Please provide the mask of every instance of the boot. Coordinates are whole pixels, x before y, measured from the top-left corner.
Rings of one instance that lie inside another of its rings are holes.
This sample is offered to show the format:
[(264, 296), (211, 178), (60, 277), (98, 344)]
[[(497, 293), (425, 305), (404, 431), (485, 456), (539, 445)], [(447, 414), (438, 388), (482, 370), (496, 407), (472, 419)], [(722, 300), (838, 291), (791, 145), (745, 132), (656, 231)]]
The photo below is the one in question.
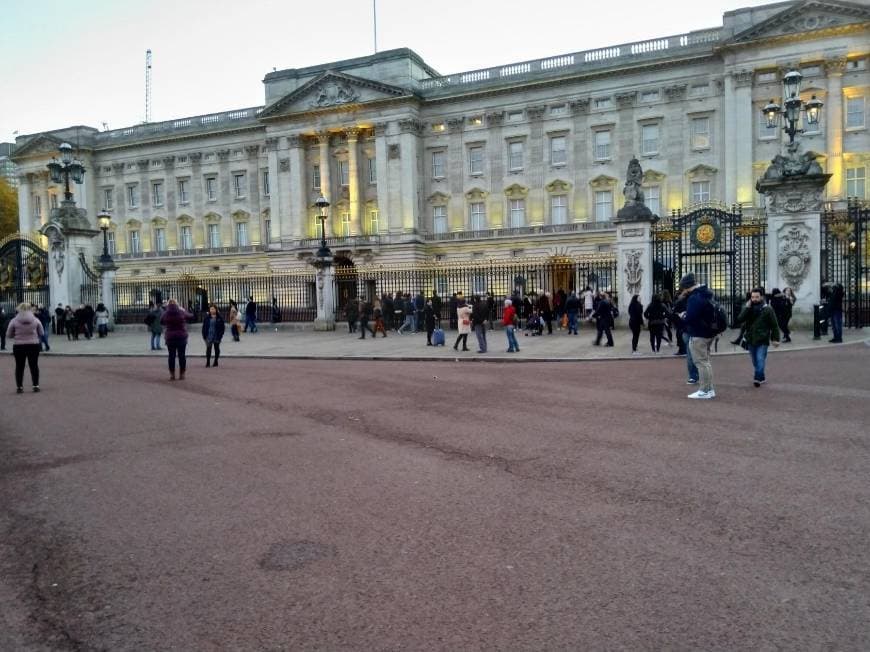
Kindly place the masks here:
[(215, 358), (213, 365), (213, 367), (218, 367), (218, 358)]
[(173, 371), (171, 371), (169, 380), (172, 381), (173, 381), (176, 379), (175, 372)]
[(179, 380), (183, 380), (185, 377), (185, 370), (180, 370), (179, 375)]
[(206, 367), (208, 368), (211, 367), (211, 363), (209, 359), (207, 359)]

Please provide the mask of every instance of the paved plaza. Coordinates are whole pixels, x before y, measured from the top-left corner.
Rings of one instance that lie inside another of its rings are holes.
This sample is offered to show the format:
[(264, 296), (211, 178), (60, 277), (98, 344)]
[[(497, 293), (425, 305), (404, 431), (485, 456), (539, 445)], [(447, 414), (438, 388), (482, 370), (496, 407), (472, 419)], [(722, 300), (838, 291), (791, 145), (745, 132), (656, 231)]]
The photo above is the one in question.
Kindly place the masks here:
[[(10, 356), (0, 360), (0, 650), (332, 650), (869, 649), (870, 645), (870, 484), (866, 480), (870, 457), (870, 347), (860, 343), (771, 355), (767, 386), (754, 389), (746, 356), (722, 356), (715, 360), (717, 399), (700, 405), (685, 399), (684, 362), (678, 358), (499, 365), (418, 361), (227, 359), (215, 370), (194, 358), (185, 381), (168, 382), (164, 358), (42, 356), (43, 392), (14, 395)], [(252, 348), (285, 336), (263, 333), (238, 345)], [(127, 335), (79, 345), (82, 350), (126, 342)], [(346, 345), (404, 347), (411, 338)], [(287, 333), (285, 341), (313, 341), (314, 334)]]

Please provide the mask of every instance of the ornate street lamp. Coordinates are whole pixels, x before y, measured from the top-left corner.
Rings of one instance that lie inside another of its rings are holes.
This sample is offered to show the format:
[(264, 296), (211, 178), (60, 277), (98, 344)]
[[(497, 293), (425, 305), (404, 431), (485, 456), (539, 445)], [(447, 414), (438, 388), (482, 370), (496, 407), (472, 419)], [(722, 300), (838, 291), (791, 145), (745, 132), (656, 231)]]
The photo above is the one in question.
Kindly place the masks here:
[(321, 245), (317, 252), (317, 256), (322, 259), (329, 258), (331, 255), (331, 251), (327, 245), (325, 233), (325, 224), (328, 217), (328, 211), (330, 204), (326, 198), (321, 194), (315, 202), (315, 206), (317, 207), (319, 212), (317, 218), (321, 224)]
[(81, 162), (73, 158), (72, 147), (69, 143), (62, 143), (59, 147), (61, 159), (59, 162), (55, 157), (47, 166), (51, 179), (55, 183), (59, 183), (63, 182), (65, 188), (64, 197), (65, 201), (73, 201), (72, 193), (70, 190), (70, 179), (77, 184), (81, 184), (85, 173), (85, 169)]
[(784, 118), (783, 130), (789, 137), (789, 150), (795, 150), (795, 135), (805, 131), (798, 126), (802, 109), (804, 114), (806, 124), (814, 125), (819, 123), (823, 103), (813, 95), (811, 99), (805, 103), (799, 98), (802, 74), (796, 70), (791, 70), (783, 77), (784, 95), (784, 101), (782, 106), (772, 99), (762, 110), (766, 120), (766, 126), (770, 129), (776, 128), (779, 124), (780, 115)]
[(111, 221), (111, 215), (104, 210), (97, 215), (99, 227), (103, 234), (103, 251), (99, 260), (102, 265), (110, 265), (114, 262), (108, 250), (107, 233), (110, 227)]

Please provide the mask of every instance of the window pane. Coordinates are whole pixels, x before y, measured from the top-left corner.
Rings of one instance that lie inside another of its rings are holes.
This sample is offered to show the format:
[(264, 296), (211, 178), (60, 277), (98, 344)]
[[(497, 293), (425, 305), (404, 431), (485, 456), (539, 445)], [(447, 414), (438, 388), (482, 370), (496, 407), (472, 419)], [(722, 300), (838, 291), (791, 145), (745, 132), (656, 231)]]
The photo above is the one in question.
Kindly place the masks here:
[(162, 187), (162, 183), (154, 183), (152, 187), (153, 193), (152, 191), (153, 202), (154, 206), (161, 206), (163, 203)]
[(509, 170), (519, 170), (523, 168), (523, 142), (513, 142), (509, 144)]
[(470, 174), (483, 174), (483, 147), (473, 147), (469, 149), (470, 165), (469, 164)]
[(642, 125), (642, 153), (647, 155), (657, 153), (659, 150), (659, 128), (657, 124), (651, 125)]
[(193, 249), (192, 235), (192, 231), (191, 227), (186, 225), (181, 227), (181, 231), (182, 249), (187, 250)]
[(349, 186), (349, 170), (347, 161), (340, 160), (338, 163), (339, 179), (340, 185), (345, 186)]
[(442, 178), (445, 174), (445, 153), (440, 151), (432, 153), (432, 176), (435, 178)]
[(609, 159), (610, 157), (611, 131), (608, 130), (604, 131), (596, 131), (594, 137), (594, 155), (597, 160)]
[(320, 169), (320, 165), (314, 165), (312, 169), (312, 184), (313, 188), (317, 189), (321, 189)]
[(206, 194), (208, 200), (216, 200), (216, 178), (206, 178)]
[(555, 195), (551, 197), (551, 223), (559, 225), (567, 223), (567, 197), (564, 195)]
[(613, 198), (612, 191), (609, 190), (605, 191), (595, 191), (595, 217), (596, 221), (609, 221), (612, 217)]
[(263, 172), (263, 193), (266, 197), (270, 195), (270, 182), (268, 169)]
[(553, 137), (551, 140), (551, 165), (558, 165), (566, 163), (566, 137)]
[(241, 247), (248, 246), (247, 223), (243, 222), (237, 222), (236, 225), (236, 237), (237, 245)]
[(166, 243), (165, 228), (155, 228), (155, 251), (161, 252), (166, 250)]
[(235, 197), (240, 198), (245, 196), (245, 175), (240, 173), (233, 175), (234, 191)]
[(861, 97), (846, 98), (846, 128), (860, 128), (864, 126), (865, 122), (865, 99), (862, 95)]
[(218, 224), (209, 224), (208, 226), (209, 246), (212, 248), (217, 248), (221, 247), (220, 228)]
[(346, 237), (350, 236), (351, 229), (350, 214), (349, 212), (345, 212), (341, 214), (341, 220), (342, 236)]
[(645, 198), (645, 202), (647, 206), (654, 215), (660, 215), (661, 208), (660, 199), (661, 190), (660, 186), (657, 185), (653, 186), (644, 186)]
[(858, 167), (856, 168), (847, 168), (846, 173), (847, 197), (855, 197), (861, 199), (865, 199), (866, 185), (866, 167)]
[(697, 149), (710, 148), (709, 118), (705, 117), (703, 118), (696, 118), (692, 120), (692, 147)]
[(692, 201), (697, 203), (710, 201), (710, 181), (699, 181), (697, 182), (692, 182)]
[(369, 183), (373, 184), (377, 184), (377, 171), (376, 160), (373, 158), (369, 158), (368, 161), (369, 179)]
[(471, 204), (470, 208), (471, 220), (471, 228), (474, 232), (486, 229), (485, 207), (483, 202), (476, 202)]
[(511, 228), (518, 228), (525, 225), (525, 201), (521, 199), (510, 201), (510, 224)]
[(374, 235), (379, 233), (379, 212), (376, 210), (371, 210), (369, 213), (369, 233)]
[(433, 229), (436, 234), (445, 233), (447, 232), (447, 210), (445, 206), (437, 206), (433, 208)]

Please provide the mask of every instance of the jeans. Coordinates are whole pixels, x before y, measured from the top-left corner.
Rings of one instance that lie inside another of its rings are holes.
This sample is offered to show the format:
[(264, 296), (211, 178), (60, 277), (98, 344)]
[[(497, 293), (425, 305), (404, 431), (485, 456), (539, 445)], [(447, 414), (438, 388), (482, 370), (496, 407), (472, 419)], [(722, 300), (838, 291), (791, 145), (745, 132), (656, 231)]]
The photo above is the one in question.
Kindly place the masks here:
[(50, 350), (49, 341), (48, 343), (49, 329), (43, 328), (43, 334), (40, 338), (40, 343), (43, 344), (46, 351)]
[(836, 341), (841, 341), (843, 333), (843, 316), (842, 311), (833, 311), (830, 316), (830, 320), (833, 333), (833, 339)]
[(768, 345), (753, 345), (749, 344), (749, 350), (750, 358), (754, 368), (754, 381), (762, 381), (766, 380), (765, 375), (765, 366), (768, 349)]
[(99, 337), (103, 338), (107, 336), (108, 330), (108, 325), (106, 324), (100, 324), (97, 326)]
[(29, 368), (31, 376), (32, 383), (34, 387), (39, 386), (39, 377), (38, 358), (41, 348), (41, 344), (14, 344), (12, 348), (15, 362), (15, 381), (18, 388), (23, 387), (23, 382), (25, 362)]
[(713, 390), (713, 372), (710, 357), (710, 351), (714, 338), (691, 337), (689, 344), (689, 350), (699, 373), (699, 379), (700, 389), (706, 392)]
[(176, 355), (178, 358), (179, 368), (182, 373), (186, 370), (186, 351), (187, 339), (182, 340), (176, 340), (166, 341), (166, 345), (168, 350), (168, 365), (170, 373), (174, 373), (175, 369)]
[(244, 331), (248, 333), (249, 329), (251, 333), (257, 332), (256, 317), (252, 315), (246, 315), (245, 320)]
[(398, 329), (399, 334), (400, 333), (409, 328), (412, 333), (414, 329), (413, 326), (413, 316), (409, 314), (406, 315), (402, 324)]
[(569, 334), (577, 334), (577, 321), (578, 315), (576, 311), (572, 311), (568, 313), (568, 330)]
[(688, 378), (696, 382), (699, 380), (699, 371), (693, 360), (691, 349), (689, 345), (690, 337), (687, 333), (683, 332), (681, 335), (685, 350), (688, 374)]
[(150, 344), (151, 350), (156, 350), (160, 349), (161, 333), (151, 333), (150, 338)]
[(519, 347), (516, 339), (515, 332), (515, 326), (511, 325), (507, 325), (505, 329), (506, 334), (508, 343), (508, 352), (519, 352)]
[(487, 351), (486, 328), (485, 324), (479, 324), (474, 326), (474, 331), (477, 339), (479, 352), (485, 353)]

